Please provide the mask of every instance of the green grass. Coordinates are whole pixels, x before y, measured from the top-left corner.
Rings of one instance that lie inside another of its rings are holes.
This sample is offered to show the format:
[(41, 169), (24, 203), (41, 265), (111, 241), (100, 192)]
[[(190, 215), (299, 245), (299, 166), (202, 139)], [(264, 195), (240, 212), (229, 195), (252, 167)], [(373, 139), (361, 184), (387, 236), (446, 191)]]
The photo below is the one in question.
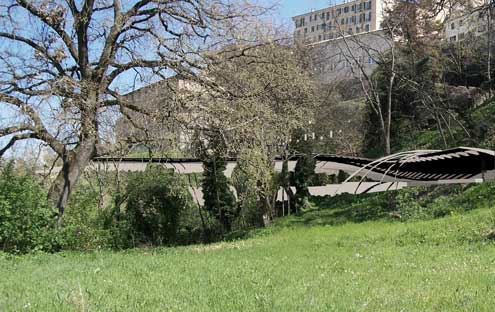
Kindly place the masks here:
[[(0, 255), (0, 311), (279, 311), (493, 311), (495, 302), (495, 244), (483, 238), (495, 223), (495, 216), (491, 209), (484, 208), (435, 220), (405, 223), (384, 220), (328, 226), (332, 223), (314, 220), (333, 217), (322, 211), (314, 211), (302, 216), (283, 219), (271, 227), (257, 232), (249, 239), (203, 246), (131, 250), (126, 252), (112, 252), (41, 254), (21, 256)], [(296, 222), (312, 214), (311, 222)]]

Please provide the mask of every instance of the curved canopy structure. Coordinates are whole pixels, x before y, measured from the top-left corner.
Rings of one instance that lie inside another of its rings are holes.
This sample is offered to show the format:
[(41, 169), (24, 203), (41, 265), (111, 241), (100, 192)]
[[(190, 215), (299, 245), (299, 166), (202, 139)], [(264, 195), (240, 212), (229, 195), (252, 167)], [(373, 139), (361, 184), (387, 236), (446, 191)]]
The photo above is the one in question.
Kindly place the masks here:
[(339, 163), (358, 168), (353, 175), (365, 177), (369, 177), (376, 180), (380, 176), (380, 180), (411, 181), (423, 181), (456, 180), (469, 179), (495, 169), (495, 152), (490, 150), (464, 147), (456, 148), (442, 151), (432, 150), (428, 150), (404, 152), (385, 157), (377, 160), (362, 158), (319, 155), (315, 157), (317, 161), (326, 162)]

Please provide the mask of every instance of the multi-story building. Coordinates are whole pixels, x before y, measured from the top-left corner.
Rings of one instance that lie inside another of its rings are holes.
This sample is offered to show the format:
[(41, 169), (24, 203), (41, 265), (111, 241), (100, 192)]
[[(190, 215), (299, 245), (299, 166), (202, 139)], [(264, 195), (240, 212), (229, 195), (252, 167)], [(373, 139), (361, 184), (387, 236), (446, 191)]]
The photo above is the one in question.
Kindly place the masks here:
[(301, 43), (313, 43), (338, 38), (344, 33), (352, 35), (362, 33), (379, 30), (383, 17), (383, 11), (384, 5), (382, 0), (356, 0), (354, 1), (347, 1), (341, 4), (293, 17), (295, 25), (295, 41)]
[[(463, 41), (468, 36), (478, 37), (487, 33), (489, 20), (488, 17), (490, 10), (486, 7), (481, 6), (463, 14), (452, 17), (445, 21), (444, 38), (450, 42)], [(492, 23), (493, 23), (495, 16), (494, 17), (495, 9), (492, 9)]]
[(313, 58), (313, 70), (321, 82), (330, 83), (337, 81), (353, 79), (364, 73), (369, 74), (374, 70), (381, 53), (390, 48), (389, 40), (380, 29), (383, 18), (384, 0), (354, 0), (294, 17), (295, 29), (294, 38), (297, 43), (311, 46)]

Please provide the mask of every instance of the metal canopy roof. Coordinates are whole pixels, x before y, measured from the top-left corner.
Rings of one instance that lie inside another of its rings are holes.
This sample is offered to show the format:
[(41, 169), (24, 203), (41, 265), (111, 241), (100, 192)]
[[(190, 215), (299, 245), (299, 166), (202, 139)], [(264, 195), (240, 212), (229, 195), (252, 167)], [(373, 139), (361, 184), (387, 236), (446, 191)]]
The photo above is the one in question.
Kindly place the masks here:
[(468, 179), (487, 171), (495, 170), (495, 152), (488, 150), (464, 147), (457, 148), (441, 151), (415, 151), (399, 153), (376, 160), (361, 158), (326, 155), (319, 155), (314, 158), (320, 161), (325, 161), (343, 163), (350, 165), (361, 167), (361, 172), (355, 174), (360, 176), (372, 172), (395, 178), (398, 180), (426, 181), (447, 180)]

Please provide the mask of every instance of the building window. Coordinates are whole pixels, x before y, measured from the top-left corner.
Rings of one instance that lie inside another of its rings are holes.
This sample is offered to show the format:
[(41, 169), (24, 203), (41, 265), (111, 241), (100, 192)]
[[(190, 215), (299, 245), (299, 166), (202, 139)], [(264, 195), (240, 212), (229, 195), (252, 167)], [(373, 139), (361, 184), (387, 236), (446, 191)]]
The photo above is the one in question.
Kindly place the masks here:
[(318, 41), (321, 41), (322, 37), (321, 35), (318, 35)]
[(463, 24), (463, 20), (461, 20), (463, 19), (459, 20), (459, 26), (462, 26)]
[(323, 21), (325, 18), (325, 13), (324, 12), (320, 14), (322, 15), (320, 17)]
[(368, 32), (370, 31), (370, 26), (371, 25), (367, 24), (365, 26), (365, 31)]
[(330, 18), (330, 12), (327, 12), (326, 15), (326, 20), (329, 20)]
[(316, 13), (314, 16), (314, 20), (316, 21), (318, 19), (318, 15)]
[(356, 24), (356, 16), (352, 16), (351, 19), (351, 23)]
[(297, 28), (301, 27), (305, 25), (305, 19), (304, 17), (298, 20), (296, 20), (296, 28)]
[(341, 15), (342, 11), (342, 10), (343, 9), (339, 8), (336, 10), (337, 16)]
[(351, 6), (351, 10), (352, 12), (356, 12), (356, 4), (355, 4)]
[(308, 33), (308, 28), (305, 28), (304, 31), (305, 34)]
[(455, 23), (451, 23), (451, 29), (455, 29)]
[(348, 34), (352, 35), (353, 33), (353, 29), (351, 28), (348, 29)]
[(368, 15), (368, 21), (371, 21), (372, 19), (372, 12), (369, 12)]
[(459, 40), (463, 40), (465, 37), (465, 33), (460, 33), (459, 36)]
[(313, 17), (312, 16), (311, 14), (310, 16), (310, 22), (311, 22)]
[(341, 25), (344, 25), (345, 24), (345, 20), (343, 17), (341, 20)]
[(450, 42), (455, 42), (457, 40), (456, 36), (453, 36), (449, 38)]
[(365, 9), (367, 10), (371, 10), (372, 6), (372, 1), (368, 1), (370, 2), (366, 2), (365, 5)]
[(356, 33), (359, 33), (361, 31), (360, 28), (361, 27), (356, 27)]
[(349, 7), (347, 6), (345, 7), (344, 8), (344, 13), (348, 13), (349, 11)]
[(314, 32), (315, 31), (315, 27), (313, 25), (311, 28), (311, 32)]

